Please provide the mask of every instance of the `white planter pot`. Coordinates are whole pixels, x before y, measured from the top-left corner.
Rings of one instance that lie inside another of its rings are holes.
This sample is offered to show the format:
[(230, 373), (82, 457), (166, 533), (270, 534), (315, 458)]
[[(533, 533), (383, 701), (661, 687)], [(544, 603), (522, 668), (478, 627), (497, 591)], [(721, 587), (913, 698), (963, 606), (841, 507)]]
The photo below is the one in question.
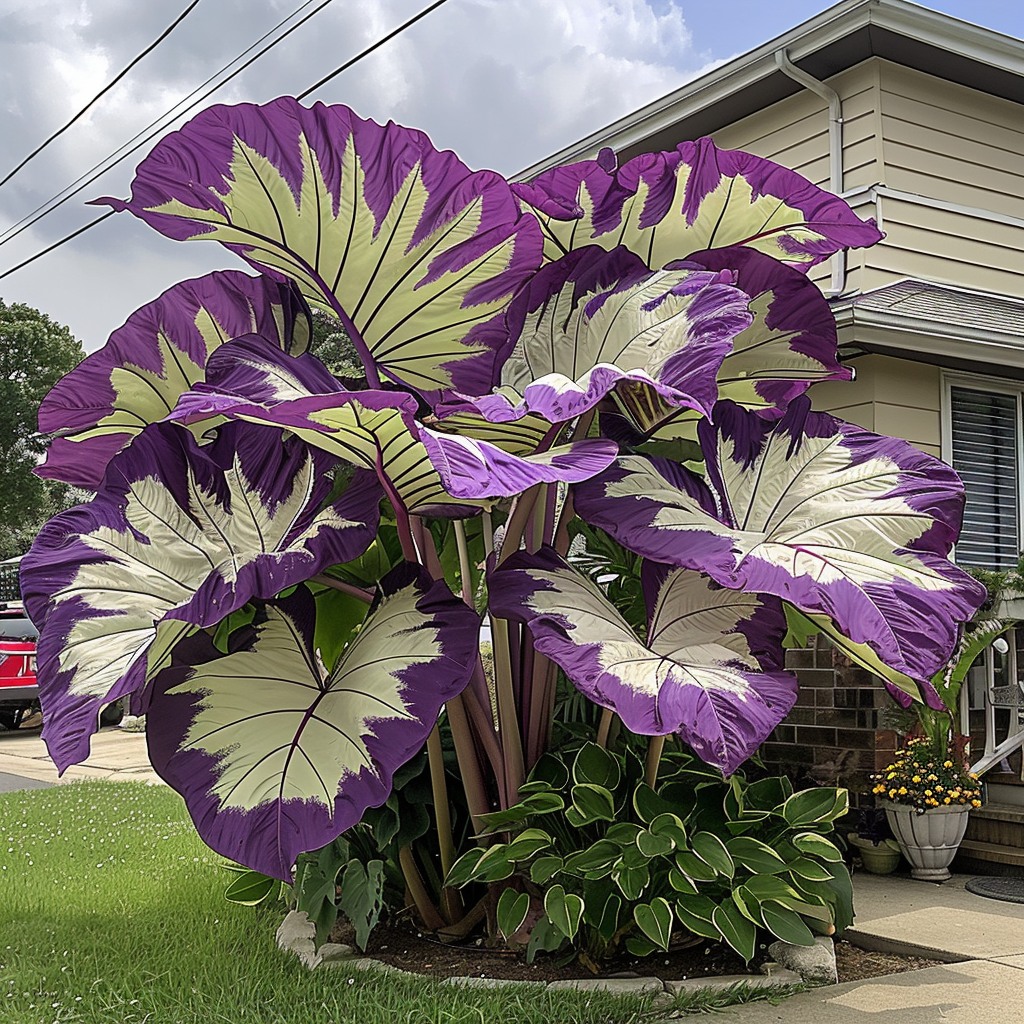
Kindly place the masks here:
[(951, 878), (949, 868), (966, 831), (969, 807), (964, 805), (939, 806), (920, 813), (912, 807), (883, 800), (888, 821), (902, 852), (911, 865), (912, 878), (937, 882)]

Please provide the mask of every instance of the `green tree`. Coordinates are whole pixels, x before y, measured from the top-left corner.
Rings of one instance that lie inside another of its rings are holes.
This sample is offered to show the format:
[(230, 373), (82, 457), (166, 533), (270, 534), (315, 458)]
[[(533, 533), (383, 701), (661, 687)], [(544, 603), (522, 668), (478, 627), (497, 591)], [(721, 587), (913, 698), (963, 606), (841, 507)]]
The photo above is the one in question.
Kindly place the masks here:
[(57, 380), (72, 369), (85, 356), (82, 347), (67, 328), (32, 307), (17, 303), (8, 305), (0, 298), (0, 559), (22, 554), (46, 519), (67, 506), (75, 499), (73, 489), (64, 484), (43, 480), (32, 474), (46, 447), (46, 439), (38, 434), (36, 417), (39, 403)]
[(314, 310), (312, 314), (313, 330), (312, 351), (334, 375), (344, 380), (360, 381), (365, 388), (365, 372), (357, 352), (342, 323), (338, 318), (324, 311)]

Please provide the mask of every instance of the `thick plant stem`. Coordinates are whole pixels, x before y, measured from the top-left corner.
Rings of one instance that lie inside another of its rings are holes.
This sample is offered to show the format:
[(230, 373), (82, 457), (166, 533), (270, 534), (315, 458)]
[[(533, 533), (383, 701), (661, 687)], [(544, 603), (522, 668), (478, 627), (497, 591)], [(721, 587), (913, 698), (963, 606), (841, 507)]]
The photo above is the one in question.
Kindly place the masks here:
[(317, 583), (346, 594), (366, 603), (372, 603), (374, 596), (373, 592), (322, 574), (320, 574), (312, 578), (311, 582)]
[(595, 740), (598, 746), (603, 748), (607, 748), (611, 726), (614, 718), (614, 712), (608, 708), (604, 708), (601, 713)]
[(538, 484), (525, 491), (519, 496), (505, 525), (505, 530), (502, 542), (499, 562), (507, 559), (518, 550), (530, 520), (539, 495), (544, 485)]
[(491, 615), (491, 623), (495, 673), (495, 687), (499, 729), (499, 737), (503, 753), (505, 780), (504, 790), (505, 806), (510, 806), (517, 801), (519, 788), (525, 777), (524, 757), (514, 694), (510, 652), (510, 638), (507, 620)]
[(427, 750), (439, 843), (440, 856), (443, 873), (446, 877), (455, 859), (455, 844), (452, 830), (447, 785), (444, 772), (443, 752), (438, 724), (435, 724), (427, 740)]
[(473, 822), (474, 831), (478, 833), (485, 827), (481, 817), (491, 810), (487, 796), (487, 792), (475, 746), (462, 695), (447, 702), (446, 707), (467, 803)]
[(453, 524), (459, 559), (462, 597), (466, 604), (471, 608), (475, 607), (472, 583), (472, 573), (467, 540), (462, 520), (455, 520)]
[(406, 846), (399, 850), (399, 860), (405, 882), (417, 911), (425, 927), (430, 931), (439, 931), (446, 923), (431, 899), (424, 883), (410, 847)]
[(652, 789), (656, 787), (657, 777), (660, 765), (660, 761), (666, 740), (666, 736), (652, 736), (650, 739), (647, 754), (645, 770), (645, 781)]
[[(455, 844), (451, 823), (450, 808), (439, 727), (436, 722), (427, 740), (428, 761), (435, 813), (435, 821), (443, 876), (446, 878), (455, 860)], [(458, 890), (442, 885), (441, 894), (442, 911), (447, 923), (452, 924), (463, 916), (463, 906)]]

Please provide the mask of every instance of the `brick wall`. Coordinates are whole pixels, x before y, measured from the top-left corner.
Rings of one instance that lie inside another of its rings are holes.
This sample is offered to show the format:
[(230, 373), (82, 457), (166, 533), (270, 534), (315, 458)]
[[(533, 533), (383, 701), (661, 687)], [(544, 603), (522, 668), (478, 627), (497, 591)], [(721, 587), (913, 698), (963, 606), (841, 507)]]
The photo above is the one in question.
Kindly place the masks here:
[(884, 727), (885, 714), (879, 712), (894, 705), (884, 688), (870, 673), (852, 664), (823, 637), (813, 637), (809, 649), (787, 652), (787, 666), (796, 673), (800, 683), (798, 701), (792, 712), (762, 747), (762, 755), (770, 770), (788, 774), (797, 786), (814, 784), (847, 786), (853, 807), (871, 803), (869, 774), (889, 763), (896, 746), (897, 734)]

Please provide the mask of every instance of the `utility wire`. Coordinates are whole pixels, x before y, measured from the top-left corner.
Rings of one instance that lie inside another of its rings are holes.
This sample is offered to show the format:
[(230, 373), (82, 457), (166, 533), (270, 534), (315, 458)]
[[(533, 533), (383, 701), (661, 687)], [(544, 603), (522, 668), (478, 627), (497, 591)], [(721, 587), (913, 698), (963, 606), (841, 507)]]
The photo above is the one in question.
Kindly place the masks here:
[(437, 0), (349, 60), (344, 63), (301, 93), (296, 98), (301, 101), (310, 94), (395, 37), (409, 28), (417, 22), (445, 4), (448, 0)]
[(0, 188), (9, 181), (36, 156), (74, 124), (111, 89), (116, 85), (143, 59), (174, 31), (174, 29), (198, 6), (199, 0), (192, 0), (191, 4), (145, 49), (140, 53), (98, 93), (66, 123), (47, 138), (29, 154), (0, 181)]
[(71, 233), (15, 266), (0, 274), (0, 281), (38, 259), (44, 256), (90, 229), (114, 214), (116, 210), (111, 210)]
[[(179, 108), (243, 57), (314, 1), (306, 0), (304, 3), (253, 44), (135, 136), (112, 154), (100, 161), (69, 185), (17, 222), (9, 226), (0, 238), (0, 247), (10, 241), (81, 192), (105, 173), (126, 159), (164, 131), (170, 120), (189, 112), (247, 68), (254, 62), (333, 1), (325, 0), (230, 74), (181, 110)], [(156, 129), (143, 137), (149, 129)], [(140, 139), (135, 146), (130, 145)]]
[[(447, 2), (447, 0), (435, 0), (435, 2), (393, 30), (384, 37), (362, 51), (354, 57), (350, 59), (296, 97), (301, 100), (321, 86), (346, 70), (363, 58), (373, 52), (382, 45), (410, 27), (418, 21)], [(19, 270), (56, 249), (94, 227), (111, 216), (117, 211), (111, 210), (66, 236), (1, 274), (0, 280)], [(241, 67), (234, 72), (231, 77), (239, 73), (260, 56), (292, 31), (304, 22), (300, 21), (285, 33), (262, 50)], [(328, 4), (332, 0), (325, 0), (316, 9), (306, 16), (303, 21), (307, 20)], [(119, 162), (154, 136), (150, 135), (144, 140), (114, 163)], [(101, 174), (116, 165), (111, 164), (96, 175), (75, 191), (79, 191)], [(231, 79), (229, 78), (215, 86), (211, 93)], [(19, 229), (17, 233), (32, 225), (33, 221)], [(211, 94), (208, 92), (195, 103), (200, 102)], [(60, 202), (62, 203), (76, 193), (71, 193)], [(48, 210), (42, 216), (56, 208), (55, 206)]]

